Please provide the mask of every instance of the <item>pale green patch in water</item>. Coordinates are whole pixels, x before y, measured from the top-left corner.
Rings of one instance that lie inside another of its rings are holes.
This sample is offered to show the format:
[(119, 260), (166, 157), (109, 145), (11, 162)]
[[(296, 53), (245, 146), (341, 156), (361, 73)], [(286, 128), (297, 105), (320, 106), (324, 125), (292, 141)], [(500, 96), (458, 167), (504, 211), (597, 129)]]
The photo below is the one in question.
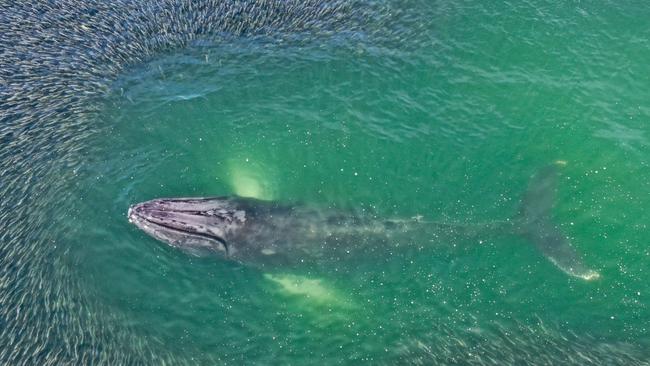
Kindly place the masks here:
[(353, 303), (350, 298), (333, 287), (323, 279), (319, 278), (311, 278), (304, 276), (292, 274), (267, 274), (263, 276), (274, 283), (279, 293), (285, 296), (293, 297), (298, 299), (309, 305), (314, 305), (343, 308), (349, 308), (353, 307)]
[(274, 180), (267, 166), (264, 166), (254, 161), (250, 158), (244, 158), (243, 161), (239, 159), (231, 159), (228, 163), (228, 180), (233, 192), (238, 195), (244, 197), (249, 197), (266, 200), (273, 200), (277, 189), (273, 185)]

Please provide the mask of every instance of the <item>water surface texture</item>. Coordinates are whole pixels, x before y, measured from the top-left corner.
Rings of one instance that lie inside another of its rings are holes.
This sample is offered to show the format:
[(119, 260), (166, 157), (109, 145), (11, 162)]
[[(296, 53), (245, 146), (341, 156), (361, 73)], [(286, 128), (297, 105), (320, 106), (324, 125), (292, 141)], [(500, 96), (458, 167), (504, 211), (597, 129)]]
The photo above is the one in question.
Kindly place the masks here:
[[(193, 3), (182, 1), (119, 1), (114, 4), (70, 0), (58, 3), (0, 3), (0, 364), (294, 364), (504, 364), (647, 365), (650, 361), (650, 235), (648, 231), (650, 196), (650, 63), (649, 8), (642, 2), (557, 3), (540, 1), (500, 4), (482, 1), (286, 2), (262, 1)], [(601, 275), (593, 281), (572, 277), (558, 269), (522, 237), (506, 232), (438, 233), (417, 230), (398, 241), (387, 257), (354, 257), (327, 268), (299, 271), (261, 270), (215, 258), (196, 258), (154, 240), (127, 222), (128, 206), (151, 198), (233, 194), (369, 213), (381, 218), (410, 218), (459, 223), (488, 223), (513, 218), (532, 175), (555, 160), (564, 162), (552, 217), (587, 264)]]

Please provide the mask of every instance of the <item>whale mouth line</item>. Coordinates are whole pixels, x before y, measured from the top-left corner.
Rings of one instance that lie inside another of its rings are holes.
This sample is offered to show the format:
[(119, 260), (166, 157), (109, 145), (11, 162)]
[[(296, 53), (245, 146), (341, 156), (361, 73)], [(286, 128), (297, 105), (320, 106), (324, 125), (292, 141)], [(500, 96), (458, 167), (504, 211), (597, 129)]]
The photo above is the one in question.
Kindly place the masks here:
[(224, 246), (226, 257), (229, 253), (229, 247), (227, 243), (223, 238), (213, 235), (208, 234), (189, 231), (184, 230), (161, 223), (153, 221), (143, 216), (138, 214), (134, 209), (130, 208), (128, 215), (129, 221), (133, 223), (137, 226), (140, 226), (138, 221), (147, 223), (148, 225), (156, 227), (165, 229), (176, 233), (202, 238), (209, 240), (218, 242), (220, 244)]

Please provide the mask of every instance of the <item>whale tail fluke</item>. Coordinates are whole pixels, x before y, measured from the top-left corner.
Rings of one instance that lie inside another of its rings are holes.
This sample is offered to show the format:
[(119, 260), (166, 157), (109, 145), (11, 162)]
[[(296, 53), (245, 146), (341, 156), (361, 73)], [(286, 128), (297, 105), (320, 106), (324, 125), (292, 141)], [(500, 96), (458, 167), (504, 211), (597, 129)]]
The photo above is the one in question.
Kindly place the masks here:
[(531, 242), (556, 266), (569, 275), (587, 280), (592, 280), (601, 277), (597, 272), (586, 267), (580, 256), (571, 245), (569, 239), (562, 231), (559, 225), (552, 221), (552, 209), (555, 203), (560, 170), (567, 163), (563, 161), (558, 161), (543, 168), (532, 178), (521, 202), (519, 211), (514, 221), (514, 229)]

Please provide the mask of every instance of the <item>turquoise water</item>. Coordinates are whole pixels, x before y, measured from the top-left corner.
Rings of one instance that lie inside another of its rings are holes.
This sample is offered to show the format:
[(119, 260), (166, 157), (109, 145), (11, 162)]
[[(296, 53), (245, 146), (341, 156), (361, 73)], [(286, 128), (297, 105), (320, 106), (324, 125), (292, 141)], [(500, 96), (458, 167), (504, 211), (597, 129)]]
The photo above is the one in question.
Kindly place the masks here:
[[(539, 2), (522, 4), (415, 2), (382, 3), (348, 31), (251, 36), (204, 37), (132, 64), (110, 80), (98, 108), (76, 137), (40, 143), (46, 149), (68, 149), (69, 154), (52, 162), (35, 152), (24, 162), (14, 149), (20, 136), (14, 134), (2, 148), (4, 164), (53, 165), (45, 178), (32, 178), (24, 171), (4, 170), (5, 187), (17, 187), (21, 181), (40, 187), (56, 186), (45, 194), (33, 193), (29, 214), (11, 218), (11, 227), (2, 238), (2, 358), (5, 363), (29, 358), (33, 349), (51, 361), (63, 353), (71, 363), (274, 364), (580, 364), (648, 364), (650, 274), (648, 241), (650, 110), (648, 8), (641, 3), (561, 4)], [(238, 194), (279, 201), (373, 212), (380, 218), (409, 218), (420, 215), (429, 220), (468, 223), (500, 221), (514, 216), (531, 177), (546, 164), (564, 161), (553, 217), (585, 260), (602, 277), (590, 281), (566, 275), (523, 238), (503, 231), (429, 237), (426, 230), (414, 232), (407, 242), (398, 242), (387, 259), (353, 258), (328, 270), (267, 272), (223, 260), (193, 257), (153, 240), (129, 223), (125, 215), (130, 204), (158, 197)], [(58, 341), (38, 347), (18, 333), (25, 330), (40, 336), (51, 333)], [(24, 302), (40, 287), (46, 295), (40, 301)], [(20, 197), (21, 191), (3, 189), (3, 195)], [(9, 203), (0, 212), (9, 221)]]

